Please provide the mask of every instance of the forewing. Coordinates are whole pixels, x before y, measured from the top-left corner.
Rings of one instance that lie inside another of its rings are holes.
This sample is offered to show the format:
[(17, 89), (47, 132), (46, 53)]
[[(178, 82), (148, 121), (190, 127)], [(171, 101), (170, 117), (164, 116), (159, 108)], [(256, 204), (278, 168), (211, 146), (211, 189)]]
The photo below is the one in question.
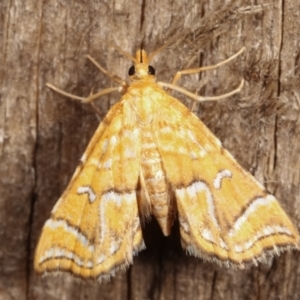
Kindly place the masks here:
[(132, 261), (133, 255), (144, 247), (138, 212), (136, 193), (140, 164), (140, 132), (134, 115), (128, 104), (121, 101), (112, 108), (98, 128), (85, 152), (77, 169), (69, 185), (53, 209), (50, 218), (44, 226), (35, 254), (35, 268), (37, 272), (42, 273), (61, 271), (68, 272), (80, 278), (95, 278), (99, 279), (110, 277), (118, 269), (127, 267)]
[(154, 121), (154, 125), (159, 150), (168, 181), (171, 183), (177, 202), (182, 242), (183, 247), (192, 254), (227, 265), (236, 265), (242, 268), (245, 263), (256, 263), (265, 259), (265, 254), (277, 254), (282, 250), (290, 248), (297, 248), (299, 244), (299, 234), (275, 198), (267, 193), (263, 186), (258, 183), (254, 177), (242, 169), (231, 155), (222, 146), (220, 142), (207, 128), (201, 121), (176, 99), (170, 97), (164, 100), (164, 104)]

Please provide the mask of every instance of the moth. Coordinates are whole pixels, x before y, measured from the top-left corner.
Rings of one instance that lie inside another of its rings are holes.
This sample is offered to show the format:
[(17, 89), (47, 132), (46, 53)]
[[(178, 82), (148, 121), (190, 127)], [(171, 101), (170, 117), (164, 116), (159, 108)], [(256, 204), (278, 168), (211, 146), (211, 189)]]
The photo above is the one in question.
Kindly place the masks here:
[(66, 93), (53, 86), (47, 85), (63, 95), (88, 103), (105, 94), (119, 90), (122, 95), (121, 100), (111, 108), (93, 136), (67, 188), (52, 210), (50, 218), (45, 223), (35, 253), (34, 268), (39, 273), (66, 272), (83, 279), (108, 279), (120, 269), (125, 270), (133, 261), (133, 256), (145, 248), (141, 227), (142, 222), (151, 215), (155, 217), (164, 235), (169, 236), (175, 218), (178, 216), (182, 246), (189, 254), (230, 267), (242, 268), (265, 261), (268, 255), (272, 256), (288, 249), (299, 249), (299, 236), (297, 230), (279, 204), (254, 177), (242, 168), (207, 127), (184, 105), (178, 100), (172, 97), (163, 87), (181, 92), (197, 101), (216, 99), (234, 94), (240, 90), (243, 83), (235, 90), (225, 95), (210, 98), (198, 96), (176, 85), (177, 80), (184, 74), (190, 74), (217, 67), (229, 61), (241, 53), (243, 49), (219, 65), (181, 71), (176, 74), (171, 84), (156, 81), (155, 69), (148, 63), (158, 51), (149, 56), (144, 50), (138, 50), (134, 58), (116, 46), (115, 47), (134, 62), (129, 71), (129, 84), (109, 74), (91, 58), (98, 68), (121, 86), (106, 89), (88, 97), (83, 98)]

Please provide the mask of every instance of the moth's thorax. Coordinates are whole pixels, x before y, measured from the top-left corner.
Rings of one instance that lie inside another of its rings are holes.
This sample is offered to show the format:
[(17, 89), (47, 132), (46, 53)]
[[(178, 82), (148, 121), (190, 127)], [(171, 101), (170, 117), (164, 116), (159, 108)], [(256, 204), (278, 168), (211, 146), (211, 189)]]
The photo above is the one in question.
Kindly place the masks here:
[(122, 101), (129, 102), (132, 108), (137, 115), (137, 121), (143, 124), (146, 124), (152, 121), (153, 115), (159, 112), (163, 101), (168, 96), (166, 92), (151, 78), (145, 78), (145, 79), (133, 82), (128, 88), (127, 93), (122, 97)]
[[(131, 81), (129, 85), (129, 91), (130, 89), (139, 88), (144, 88), (153, 84), (158, 85), (154, 82), (156, 82), (156, 77), (152, 75), (146, 75), (142, 78), (138, 79), (131, 78)], [(143, 72), (145, 71), (141, 71), (141, 73)]]

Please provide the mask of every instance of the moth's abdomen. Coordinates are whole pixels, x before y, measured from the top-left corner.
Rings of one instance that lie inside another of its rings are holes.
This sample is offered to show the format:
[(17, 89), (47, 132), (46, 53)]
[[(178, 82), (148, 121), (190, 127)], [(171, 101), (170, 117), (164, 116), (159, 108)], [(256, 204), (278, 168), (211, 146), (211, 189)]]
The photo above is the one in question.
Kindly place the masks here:
[(150, 209), (150, 213), (156, 218), (161, 228), (164, 235), (169, 235), (171, 231), (172, 223), (173, 225), (175, 207), (170, 191), (170, 186), (167, 180), (165, 172), (163, 168), (162, 161), (151, 131), (142, 130), (141, 169), (141, 179), (142, 185), (141, 183), (142, 192), (144, 195), (143, 199), (148, 202), (148, 205)]

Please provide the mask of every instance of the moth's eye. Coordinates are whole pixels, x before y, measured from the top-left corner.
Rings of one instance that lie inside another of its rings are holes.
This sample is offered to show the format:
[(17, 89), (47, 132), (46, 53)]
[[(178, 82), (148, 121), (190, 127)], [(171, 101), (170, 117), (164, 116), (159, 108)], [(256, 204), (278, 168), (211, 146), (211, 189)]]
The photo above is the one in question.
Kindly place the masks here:
[(131, 66), (128, 71), (128, 75), (131, 76), (135, 74), (135, 67), (133, 66)]
[(151, 75), (155, 75), (155, 70), (153, 66), (149, 65), (148, 68), (148, 74)]

